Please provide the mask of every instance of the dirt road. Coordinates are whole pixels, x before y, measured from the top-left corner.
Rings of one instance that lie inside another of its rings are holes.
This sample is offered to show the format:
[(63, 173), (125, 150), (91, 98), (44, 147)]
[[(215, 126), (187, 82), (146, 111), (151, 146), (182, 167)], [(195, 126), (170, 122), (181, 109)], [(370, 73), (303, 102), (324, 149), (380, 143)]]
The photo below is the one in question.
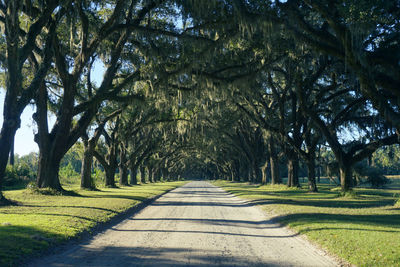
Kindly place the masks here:
[(267, 216), (261, 210), (209, 183), (200, 181), (187, 184), (166, 194), (134, 216), (98, 235), (83, 244), (72, 246), (62, 253), (44, 258), (35, 262), (30, 266), (337, 266), (338, 264), (306, 241), (269, 220)]

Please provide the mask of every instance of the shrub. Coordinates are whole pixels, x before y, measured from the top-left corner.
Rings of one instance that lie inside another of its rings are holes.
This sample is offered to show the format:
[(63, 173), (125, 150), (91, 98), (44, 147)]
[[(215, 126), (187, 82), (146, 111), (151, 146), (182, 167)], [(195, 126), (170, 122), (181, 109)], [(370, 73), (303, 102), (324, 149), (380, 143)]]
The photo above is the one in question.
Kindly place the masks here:
[(355, 169), (354, 167), (356, 181), (361, 184), (364, 183), (370, 184), (373, 187), (381, 187), (391, 182), (390, 179), (386, 178), (381, 172), (378, 168), (370, 166), (362, 162), (357, 164), (356, 163)]
[(371, 170), (370, 170), (368, 175), (367, 178), (367, 183), (371, 184), (372, 187), (381, 187), (391, 182), (390, 180), (383, 175), (376, 169), (375, 168)]
[(94, 168), (94, 172), (92, 172), (92, 178), (95, 185), (97, 187), (103, 184), (104, 184), (104, 173), (101, 169), (97, 168)]
[(10, 187), (13, 186), (26, 185), (29, 181), (33, 181), (35, 178), (35, 176), (32, 171), (27, 164), (20, 164), (15, 166), (7, 165), (5, 172), (4, 181), (4, 186)]
[(17, 172), (15, 167), (10, 165), (7, 165), (6, 167), (4, 179), (4, 185), (7, 186), (11, 186), (15, 185), (18, 181), (18, 177)]
[(79, 173), (77, 173), (71, 163), (67, 163), (69, 164), (61, 168), (60, 169), (59, 173), (60, 181), (62, 184), (76, 184), (80, 182), (80, 178)]

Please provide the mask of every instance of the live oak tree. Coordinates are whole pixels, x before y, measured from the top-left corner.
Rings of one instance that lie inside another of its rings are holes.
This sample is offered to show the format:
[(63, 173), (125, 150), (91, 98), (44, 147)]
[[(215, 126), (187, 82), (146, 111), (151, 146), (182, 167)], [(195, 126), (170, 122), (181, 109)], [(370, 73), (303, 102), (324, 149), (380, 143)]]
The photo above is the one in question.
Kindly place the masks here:
[(102, 135), (104, 138), (104, 142), (98, 144), (97, 149), (93, 150), (93, 154), (103, 167), (105, 172), (105, 179), (104, 179), (106, 187), (116, 187), (115, 180), (115, 172), (118, 166), (117, 157), (118, 157), (119, 147), (118, 131), (120, 126), (120, 119), (118, 116), (113, 120), (108, 120), (108, 127), (102, 129)]
[[(112, 86), (117, 69), (117, 64), (124, 45), (128, 37), (128, 32), (120, 33), (118, 42), (113, 47), (113, 51), (102, 82), (98, 90), (93, 90), (90, 79), (85, 85), (81, 80), (84, 72), (90, 73), (91, 69), (90, 62), (104, 40), (111, 36), (111, 27), (119, 23), (121, 19), (132, 16), (133, 2), (130, 6), (130, 11), (126, 10), (127, 1), (119, 1), (115, 3), (114, 10), (105, 22), (99, 27), (101, 13), (94, 13), (97, 17), (89, 17), (90, 8), (96, 7), (102, 12), (105, 7), (98, 3), (91, 5), (84, 1), (67, 5), (68, 16), (64, 18), (62, 25), (71, 25), (72, 32), (67, 29), (60, 30), (55, 38), (55, 43), (53, 48), (55, 56), (55, 68), (54, 75), (42, 87), (41, 92), (36, 98), (37, 110), (34, 118), (38, 126), (38, 133), (34, 139), (38, 143), (40, 153), (37, 183), (39, 187), (50, 187), (58, 190), (62, 190), (58, 177), (59, 162), (63, 156), (86, 130), (95, 114), (105, 94), (116, 88)], [(47, 103), (49, 99), (56, 108), (56, 121), (53, 128), (49, 133), (47, 118)], [(52, 91), (48, 92), (48, 88), (56, 92), (50, 99)], [(96, 24), (96, 33), (92, 34), (94, 24)], [(74, 25), (79, 19), (80, 23), (78, 27)], [(79, 99), (80, 105), (75, 104)]]
[(81, 180), (81, 188), (84, 189), (94, 190), (95, 186), (94, 182), (92, 178), (92, 171), (93, 159), (95, 151), (97, 144), (105, 129), (106, 124), (109, 120), (114, 118), (114, 117), (119, 115), (122, 111), (120, 108), (109, 113), (106, 117), (99, 119), (95, 130), (90, 138), (86, 132), (82, 137), (84, 147), (84, 151), (82, 159)]
[(398, 62), (400, 58), (399, 28), (400, 24), (399, 17), (400, 3), (396, 1), (373, 1), (369, 0), (361, 1), (304, 1), (290, 0), (278, 5), (282, 13), (282, 19), (297, 40), (305, 43), (322, 53), (338, 58), (350, 68), (360, 83), (360, 89), (365, 97), (369, 99), (374, 107), (384, 119), (398, 129), (400, 125), (399, 102), (399, 95), (398, 90), (400, 83), (399, 73), (400, 69)]
[[(35, 117), (38, 125), (38, 133), (35, 138), (39, 145), (40, 155), (38, 178), (37, 182), (39, 187), (50, 187), (58, 190), (62, 190), (58, 177), (59, 161), (66, 152), (87, 129), (100, 106), (106, 99), (119, 101), (123, 98), (133, 98), (137, 97), (134, 91), (126, 90), (127, 85), (140, 77), (137, 62), (144, 59), (136, 58), (132, 62), (132, 54), (141, 44), (135, 45), (137, 35), (132, 34), (132, 28), (144, 23), (145, 17), (160, 3), (156, 1), (149, 1), (143, 6), (133, 1), (124, 1), (120, 0), (111, 5), (105, 5), (100, 3), (92, 4), (82, 1), (69, 6), (71, 23), (81, 22), (75, 30), (80, 34), (72, 33), (70, 37), (66, 31), (61, 31), (55, 38), (57, 42), (54, 47), (55, 59), (55, 70), (52, 80), (47, 81), (46, 86), (56, 92), (49, 100), (49, 94), (44, 87), (43, 93), (38, 96), (37, 103), (38, 110)], [(104, 78), (98, 88), (94, 87), (90, 78), (90, 74), (96, 54), (99, 54), (105, 66)], [(49, 133), (47, 121), (47, 103), (48, 99), (55, 107), (56, 122), (53, 128)], [(86, 73), (86, 83), (83, 79)], [(108, 15), (106, 10), (110, 11)]]
[[(85, 149), (82, 172), (82, 188), (94, 188), (90, 172), (94, 153), (106, 168), (107, 186), (115, 186), (115, 169), (120, 167), (120, 185), (128, 184), (127, 169), (131, 172), (130, 184), (139, 183), (136, 174), (140, 168), (142, 180), (145, 169), (150, 182), (173, 177), (201, 174), (211, 177), (266, 183), (269, 171), (272, 183), (279, 183), (282, 158), (287, 160), (288, 186), (299, 186), (298, 173), (300, 160), (308, 167), (309, 191), (317, 191), (315, 167), (318, 147), (327, 146), (339, 166), (342, 190), (349, 190), (352, 186), (352, 169), (357, 162), (370, 157), (379, 147), (397, 143), (400, 126), (399, 99), (399, 1), (346, 0), (332, 1), (291, 0), (286, 1), (204, 0), (190, 1), (176, 0), (50, 1), (27, 1), (1, 1), (0, 6), (0, 22), (3, 30), (0, 63), (4, 70), (6, 95), (0, 141), (0, 193), (4, 171), (23, 109), (33, 100), (37, 108), (34, 118), (38, 129), (35, 139), (40, 149), (39, 166), (37, 182), (39, 187), (49, 187), (62, 191), (58, 175), (61, 159), (80, 137), (83, 141)], [(104, 72), (103, 78), (94, 81), (92, 72), (100, 67)], [(47, 118), (50, 112), (57, 120), (51, 130)], [(100, 153), (101, 147), (109, 149)]]
[(43, 1), (39, 3), (38, 1), (1, 1), (0, 6), (0, 24), (2, 28), (0, 64), (5, 76), (5, 82), (4, 87), (6, 91), (3, 109), (3, 121), (0, 134), (0, 203), (5, 201), (2, 192), (2, 183), (11, 147), (13, 146), (15, 133), (20, 126), (22, 112), (34, 97), (42, 83), (52, 62), (52, 55), (53, 39), (59, 19), (65, 11), (63, 6), (65, 1)]
[[(304, 113), (309, 116), (318, 129), (320, 130), (333, 152), (337, 161), (340, 172), (340, 178), (342, 190), (347, 192), (353, 185), (353, 170), (354, 164), (368, 157), (380, 147), (397, 143), (397, 135), (392, 127), (384, 122), (373, 108), (370, 102), (359, 93), (357, 83), (354, 84), (351, 80), (339, 78), (338, 72), (345, 67), (340, 64), (330, 64), (329, 74), (318, 78), (313, 75), (306, 77), (297, 77), (296, 85), (301, 106)], [(319, 63), (320, 74), (327, 66), (323, 57)], [(357, 133), (356, 138), (345, 134), (345, 130)]]

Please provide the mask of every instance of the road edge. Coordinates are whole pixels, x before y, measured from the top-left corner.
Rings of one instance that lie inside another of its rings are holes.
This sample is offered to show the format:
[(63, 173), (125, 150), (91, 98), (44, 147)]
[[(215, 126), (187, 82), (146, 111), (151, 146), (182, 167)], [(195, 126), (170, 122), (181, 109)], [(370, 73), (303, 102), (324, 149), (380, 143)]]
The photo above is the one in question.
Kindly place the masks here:
[(33, 265), (44, 258), (60, 253), (64, 252), (71, 249), (79, 244), (86, 243), (93, 239), (97, 235), (102, 233), (106, 231), (110, 228), (135, 215), (152, 203), (166, 194), (183, 186), (191, 181), (185, 181), (185, 183), (181, 185), (171, 189), (167, 190), (161, 194), (148, 198), (124, 211), (119, 213), (112, 217), (107, 221), (103, 222), (99, 222), (91, 228), (80, 233), (76, 236), (70, 239), (57, 243), (42, 251), (37, 254), (32, 255), (28, 255), (16, 262), (15, 261), (16, 266), (26, 266)]
[(265, 215), (266, 219), (270, 220), (273, 223), (278, 225), (283, 228), (290, 233), (294, 234), (298, 238), (302, 239), (305, 242), (307, 242), (318, 251), (321, 255), (325, 255), (338, 264), (339, 267), (357, 267), (336, 255), (324, 248), (319, 244), (311, 240), (305, 235), (300, 233), (294, 229), (291, 228), (287, 225), (275, 219), (274, 220), (275, 215), (281, 215), (278, 213), (268, 212), (262, 208), (262, 205), (254, 203), (250, 200), (243, 198), (233, 193), (228, 191), (221, 187), (213, 184), (213, 180), (207, 180), (210, 184), (241, 200), (250, 206), (257, 208), (261, 212)]

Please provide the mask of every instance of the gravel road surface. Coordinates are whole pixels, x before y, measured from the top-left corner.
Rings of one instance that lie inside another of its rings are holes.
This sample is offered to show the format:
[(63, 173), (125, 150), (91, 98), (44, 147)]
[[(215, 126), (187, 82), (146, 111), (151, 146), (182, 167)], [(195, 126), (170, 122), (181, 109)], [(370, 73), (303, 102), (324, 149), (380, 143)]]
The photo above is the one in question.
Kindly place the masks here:
[(338, 266), (337, 262), (294, 233), (270, 220), (265, 212), (207, 182), (201, 181), (194, 181), (172, 191), (161, 197), (135, 215), (86, 241), (81, 244), (71, 245), (64, 251), (35, 261), (30, 266), (185, 266), (327, 266)]

